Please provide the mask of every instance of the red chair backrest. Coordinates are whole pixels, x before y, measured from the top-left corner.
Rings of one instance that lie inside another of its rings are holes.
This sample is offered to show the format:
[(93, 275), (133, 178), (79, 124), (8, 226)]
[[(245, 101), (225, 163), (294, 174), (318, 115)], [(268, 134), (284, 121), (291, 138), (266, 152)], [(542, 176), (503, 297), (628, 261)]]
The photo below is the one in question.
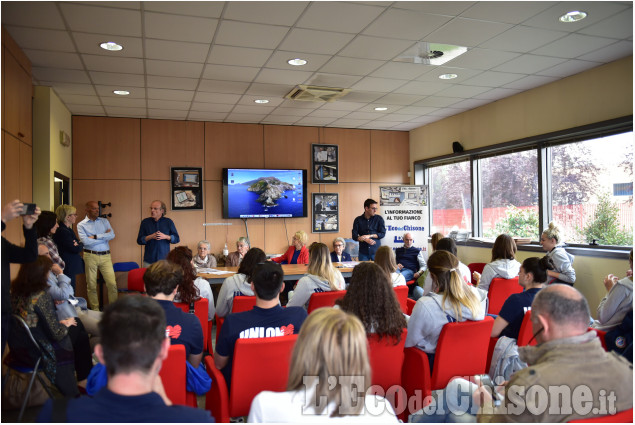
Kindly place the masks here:
[(232, 371), (231, 386), (229, 402), (229, 416), (234, 417), (248, 415), (253, 398), (262, 391), (274, 391), (278, 392), (285, 391), (287, 385), (290, 361), (294, 345), (299, 335), (295, 334), (278, 337), (238, 339), (235, 344)]
[(619, 412), (613, 415), (600, 416), (592, 418), (584, 419), (580, 419), (569, 421), (569, 423), (633, 423), (633, 408)]
[(256, 303), (256, 296), (237, 296), (233, 298), (232, 311), (230, 312), (235, 313), (242, 312), (252, 310)]
[[(437, 345), (431, 380), (431, 390), (444, 389), (453, 376), (469, 376), (486, 373), (488, 368), (487, 361), (488, 349), (493, 322), (493, 317), (487, 316), (481, 321), (469, 321), (449, 323), (443, 326)], [(466, 350), (470, 354), (466, 356)]]
[(143, 276), (147, 268), (139, 268), (137, 269), (133, 269), (128, 272), (128, 278), (127, 285), (129, 291), (135, 291), (145, 293), (145, 285), (143, 280)]
[(412, 299), (408, 298), (406, 301), (407, 309), (406, 314), (408, 315), (412, 315), (412, 312), (416, 304), (416, 301)]
[(605, 351), (609, 351), (606, 344), (605, 338), (607, 331), (600, 330), (589, 327), (588, 330), (590, 331), (592, 330), (596, 332), (597, 334), (597, 336), (600, 340), (601, 344)]
[(229, 396), (225, 379), (223, 375), (216, 367), (212, 356), (207, 356), (204, 360), (207, 372), (212, 380), (212, 384), (210, 390), (206, 395), (205, 409), (212, 412), (217, 423), (229, 423), (230, 418), (228, 409), (229, 403)]
[[(194, 314), (200, 321), (203, 333), (203, 348), (207, 347), (209, 338), (211, 333), (208, 327), (208, 306), (209, 300), (205, 298), (200, 298), (194, 302)], [(189, 304), (180, 302), (174, 302), (175, 305), (185, 312), (189, 314)]]
[(401, 285), (403, 286), (397, 286), (393, 288), (394, 290), (400, 305), (400, 307), (403, 313), (407, 313), (407, 309), (408, 309), (407, 305), (408, 293), (409, 288), (407, 286)]
[(472, 276), (475, 271), (481, 274), (482, 274), (484, 268), (487, 263), (469, 263), (467, 267), (469, 268), (470, 272), (470, 276), (472, 285), (476, 286), (476, 282), (475, 280)]
[(159, 374), (162, 380), (166, 394), (173, 404), (182, 405), (187, 405), (186, 394), (186, 351), (184, 345), (171, 345), (169, 349), (168, 357), (164, 360)]
[(517, 344), (520, 348), (520, 346), (532, 345), (532, 346), (537, 344), (535, 337), (532, 341), (533, 334), (533, 330), (531, 320), (531, 310), (528, 310), (525, 314), (520, 328), (519, 333), (517, 340)]
[(346, 293), (345, 289), (338, 291), (332, 291), (313, 293), (310, 298), (307, 310), (309, 314), (314, 310), (318, 308), (325, 307), (331, 307), (335, 305), (335, 301), (341, 298), (343, 298)]
[[(220, 317), (216, 315), (215, 314), (216, 328), (216, 333), (215, 341), (216, 345), (218, 342), (218, 338), (220, 334), (224, 321), (224, 317)], [(208, 347), (208, 351), (210, 354), (213, 353), (213, 350), (211, 342), (211, 338), (210, 337), (210, 342)]]
[(518, 284), (518, 277), (516, 277), (511, 279), (495, 278), (491, 281), (488, 292), (489, 305), (487, 313), (490, 314), (498, 315), (504, 303), (510, 295), (522, 292), (523, 288)]
[(381, 338), (376, 334), (372, 334), (368, 336), (369, 352), (369, 357), (372, 373), (371, 385), (380, 385), (386, 392), (392, 385), (401, 385), (401, 374), (404, 355), (404, 347), (407, 334), (407, 329), (403, 329), (400, 341), (397, 343), (396, 338), (388, 337)]

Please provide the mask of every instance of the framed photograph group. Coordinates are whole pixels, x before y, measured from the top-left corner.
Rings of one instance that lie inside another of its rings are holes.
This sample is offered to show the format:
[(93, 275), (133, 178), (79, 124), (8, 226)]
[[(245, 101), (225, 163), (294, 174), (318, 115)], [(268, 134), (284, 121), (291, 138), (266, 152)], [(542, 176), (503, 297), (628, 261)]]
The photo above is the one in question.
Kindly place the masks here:
[(338, 161), (338, 145), (312, 144), (312, 183), (317, 184), (336, 184), (339, 182)]
[(339, 232), (339, 202), (337, 193), (312, 193), (312, 205), (313, 207), (312, 222), (313, 233), (328, 233)]
[(202, 173), (202, 168), (182, 167), (171, 167), (171, 190), (172, 194), (171, 198), (172, 210), (190, 210), (203, 209)]

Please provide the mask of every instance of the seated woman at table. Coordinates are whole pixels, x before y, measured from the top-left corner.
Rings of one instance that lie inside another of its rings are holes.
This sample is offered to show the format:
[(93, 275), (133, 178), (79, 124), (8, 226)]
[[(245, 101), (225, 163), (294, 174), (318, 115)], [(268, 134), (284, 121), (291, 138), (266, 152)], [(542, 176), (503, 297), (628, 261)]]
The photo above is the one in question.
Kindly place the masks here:
[(334, 263), (348, 262), (352, 261), (350, 254), (344, 252), (346, 245), (345, 240), (341, 237), (336, 237), (333, 242), (333, 247), (335, 249), (331, 253), (331, 261)]
[(391, 283), (393, 287), (406, 285), (405, 277), (401, 274), (396, 272), (397, 268), (396, 260), (394, 252), (392, 248), (388, 246), (381, 246), (377, 251), (375, 255), (375, 263), (390, 277)]
[(203, 268), (213, 268), (217, 266), (217, 261), (214, 255), (210, 253), (211, 247), (210, 241), (205, 240), (200, 240), (197, 246), (197, 254), (193, 258), (193, 262), (196, 269)]
[(255, 296), (250, 283), (251, 276), (256, 266), (260, 263), (266, 261), (266, 255), (260, 248), (251, 248), (246, 254), (240, 265), (237, 273), (225, 279), (222, 284), (217, 301), (216, 315), (220, 317), (224, 317), (232, 311), (234, 296)]
[(208, 299), (208, 320), (213, 320), (215, 312), (214, 297), (209, 284), (206, 280), (197, 276), (193, 261), (192, 251), (186, 246), (178, 246), (170, 251), (166, 258), (168, 261), (180, 266), (183, 271), (183, 278), (178, 287), (178, 291), (173, 302), (181, 302), (192, 305), (198, 299), (202, 297)]
[(247, 238), (243, 237), (239, 237), (236, 243), (236, 251), (229, 253), (225, 261), (225, 267), (238, 267), (248, 251), (250, 247), (249, 243)]
[(327, 245), (320, 243), (312, 249), (308, 267), (308, 274), (303, 277), (298, 281), (293, 294), (289, 293), (289, 301), (287, 306), (301, 306), (308, 307), (309, 300), (312, 294), (318, 292), (336, 291), (343, 290), (345, 286), (344, 279), (340, 271), (333, 267)]
[(305, 264), (309, 263), (309, 252), (306, 246), (308, 240), (308, 236), (305, 231), (300, 230), (295, 233), (293, 237), (291, 246), (288, 249), (282, 256), (277, 257), (270, 259), (273, 261), (282, 264)]

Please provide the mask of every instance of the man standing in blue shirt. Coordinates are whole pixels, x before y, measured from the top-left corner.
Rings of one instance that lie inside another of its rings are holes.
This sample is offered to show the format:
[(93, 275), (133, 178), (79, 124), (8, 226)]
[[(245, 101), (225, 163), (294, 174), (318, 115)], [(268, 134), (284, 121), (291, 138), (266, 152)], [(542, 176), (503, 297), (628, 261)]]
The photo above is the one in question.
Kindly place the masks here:
[(178, 233), (172, 220), (165, 217), (166, 211), (166, 206), (162, 201), (156, 200), (151, 203), (150, 209), (151, 211), (151, 216), (142, 220), (139, 231), (137, 241), (138, 245), (146, 245), (143, 261), (143, 266), (147, 267), (158, 260), (165, 259), (170, 250), (170, 244), (176, 244), (180, 242)]
[(378, 206), (377, 201), (368, 198), (364, 203), (364, 213), (354, 220), (352, 232), (352, 239), (359, 241), (359, 261), (363, 261), (374, 260), (375, 254), (381, 244), (380, 240), (384, 237), (386, 232), (383, 218), (377, 214)]
[(84, 260), (87, 285), (87, 295), (90, 308), (99, 312), (99, 301), (96, 288), (97, 280), (97, 270), (101, 272), (107, 287), (109, 303), (116, 302), (118, 295), (116, 280), (110, 253), (109, 241), (115, 238), (115, 234), (108, 220), (99, 216), (99, 206), (97, 202), (93, 201), (86, 202), (86, 217), (77, 226), (80, 239), (84, 247)]

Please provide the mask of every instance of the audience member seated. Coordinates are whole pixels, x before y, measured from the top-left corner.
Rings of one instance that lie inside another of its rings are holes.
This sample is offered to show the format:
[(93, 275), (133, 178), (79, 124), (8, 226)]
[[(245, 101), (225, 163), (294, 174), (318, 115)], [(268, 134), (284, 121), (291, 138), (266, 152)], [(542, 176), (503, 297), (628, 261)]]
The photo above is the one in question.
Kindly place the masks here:
[(254, 269), (258, 263), (262, 263), (266, 261), (266, 255), (260, 248), (251, 248), (247, 253), (240, 265), (237, 273), (225, 279), (220, 290), (217, 301), (216, 315), (220, 317), (226, 317), (232, 310), (234, 297), (239, 296), (253, 296), (255, 295), (250, 282)]
[(392, 405), (382, 397), (365, 393), (371, 383), (371, 372), (367, 350), (367, 340), (364, 327), (358, 318), (339, 309), (323, 308), (311, 314), (302, 328), (292, 354), (288, 383), (286, 392), (276, 392), (264, 391), (257, 395), (252, 402), (248, 422), (263, 423), (275, 422), (283, 423), (325, 422), (360, 423), (398, 423)]
[(430, 238), (431, 241), (430, 242), (432, 248), (432, 252), (434, 252), (436, 249), (438, 241), (444, 238), (445, 237), (442, 233), (438, 232), (436, 233), (434, 233)]
[(183, 273), (182, 281), (178, 285), (178, 291), (173, 302), (181, 302), (192, 305), (198, 299), (202, 297), (208, 299), (208, 320), (213, 320), (215, 312), (215, 308), (214, 297), (208, 281), (197, 276), (192, 256), (192, 251), (186, 246), (179, 246), (170, 251), (165, 259), (180, 266)]
[(402, 274), (398, 272), (398, 267), (392, 247), (388, 246), (380, 246), (376, 253), (374, 262), (390, 277), (390, 282), (393, 287), (406, 285), (406, 280)]
[(596, 329), (607, 331), (611, 330), (619, 326), (628, 312), (633, 309), (633, 279), (632, 275), (633, 263), (633, 249), (631, 249), (629, 256), (630, 274), (619, 281), (616, 275), (609, 274), (604, 280), (604, 285), (607, 291), (607, 295), (602, 299), (597, 309), (597, 315), (598, 319), (594, 321), (592, 327)]
[(253, 271), (251, 285), (256, 297), (256, 305), (251, 311), (230, 314), (226, 317), (215, 347), (214, 362), (217, 368), (224, 374), (228, 388), (231, 383), (232, 360), (235, 343), (240, 338), (252, 338), (275, 337), (298, 333), (307, 315), (304, 309), (297, 307), (290, 307), (284, 308), (280, 306), (279, 296), (284, 287), (284, 276), (281, 266), (272, 262), (266, 262), (257, 265)]
[(550, 257), (554, 263), (555, 269), (548, 271), (549, 278), (547, 284), (558, 283), (565, 283), (573, 286), (576, 279), (576, 273), (572, 266), (574, 256), (570, 254), (559, 244), (562, 240), (562, 236), (558, 226), (551, 222), (548, 227), (542, 232), (540, 243), (544, 251), (548, 251), (546, 255)]
[(182, 267), (166, 260), (159, 260), (149, 266), (143, 276), (147, 294), (159, 303), (165, 313), (167, 324), (165, 332), (171, 343), (184, 345), (186, 352), (186, 358), (194, 368), (198, 368), (203, 356), (203, 333), (201, 325), (198, 319), (195, 315), (184, 312), (173, 303), (183, 277)]
[(319, 243), (311, 252), (308, 268), (308, 274), (301, 278), (297, 283), (294, 292), (289, 294), (289, 301), (287, 306), (304, 306), (306, 309), (312, 293), (344, 290), (345, 286), (344, 279), (340, 271), (335, 268), (331, 261), (328, 248), (325, 244)]
[(346, 243), (345, 239), (341, 237), (338, 237), (333, 240), (333, 250), (330, 255), (331, 255), (331, 261), (334, 263), (348, 262), (352, 261), (350, 254), (343, 251), (346, 247)]
[(244, 237), (240, 237), (236, 242), (236, 251), (229, 253), (225, 261), (225, 267), (238, 267), (246, 254), (250, 248), (248, 239)]
[(57, 246), (53, 240), (53, 236), (56, 232), (59, 226), (57, 222), (57, 216), (51, 211), (42, 211), (38, 219), (35, 223), (38, 235), (38, 243), (43, 244), (48, 248), (50, 256), (54, 264), (58, 265), (63, 271), (65, 267), (65, 264), (60, 255)]
[(413, 247), (414, 239), (411, 233), (405, 233), (403, 236), (404, 245), (396, 249), (395, 253), (398, 271), (405, 279), (405, 281), (409, 281), (413, 279), (418, 279), (426, 269), (425, 253), (421, 248)]
[(277, 257), (270, 259), (273, 261), (280, 264), (305, 264), (309, 263), (309, 252), (306, 246), (308, 240), (308, 236), (305, 231), (300, 230), (295, 233), (292, 239), (292, 244), (282, 256)]
[[(531, 322), (538, 345), (519, 347), (519, 358), (530, 366), (515, 373), (502, 389), (496, 391), (504, 401), (500, 403), (492, 403), (492, 394), (489, 389), (461, 378), (451, 381), (445, 391), (435, 392), (436, 409), (424, 409), (411, 417), (411, 422), (443, 422), (450, 421), (473, 422), (558, 423), (604, 416), (631, 409), (633, 405), (633, 375), (631, 363), (614, 353), (608, 353), (603, 349), (595, 331), (588, 331), (589, 308), (586, 300), (580, 292), (568, 285), (554, 284), (539, 291), (532, 303)], [(455, 418), (447, 418), (448, 411)]]
[[(381, 338), (395, 338), (396, 343), (400, 341), (402, 332), (407, 324), (392, 286), (385, 273), (377, 264), (369, 262), (362, 262), (353, 269), (350, 284), (344, 297), (336, 301), (336, 305), (343, 310), (356, 315), (362, 322), (367, 334), (376, 334)], [(377, 251), (375, 262), (380, 255)], [(390, 247), (381, 246), (380, 249)]]
[(193, 262), (196, 269), (203, 268), (213, 268), (217, 266), (217, 261), (215, 256), (211, 252), (211, 245), (209, 241), (205, 240), (200, 240), (197, 246), (197, 254), (193, 257)]
[(496, 239), (492, 248), (492, 260), (484, 267), (482, 275), (474, 271), (473, 275), (478, 287), (486, 291), (488, 290), (492, 279), (499, 277), (506, 279), (511, 279), (518, 276), (520, 263), (514, 259), (517, 248), (515, 241), (509, 235), (501, 234)]
[[(43, 368), (47, 377), (64, 396), (74, 397), (79, 395), (77, 382), (86, 379), (92, 367), (91, 353), (88, 336), (80, 320), (72, 317), (61, 321), (58, 320), (53, 300), (47, 292), (47, 278), (53, 264), (49, 257), (39, 256), (35, 262), (22, 264), (16, 278), (11, 285), (11, 296), (12, 312), (22, 317), (28, 325), (33, 336), (43, 349)], [(11, 326), (8, 342), (13, 364), (21, 364), (32, 368), (40, 355), (28, 336), (21, 327)]]
[(468, 320), (483, 320), (485, 315), (487, 295), (485, 291), (466, 284), (459, 271), (459, 262), (455, 255), (441, 249), (438, 244), (438, 250), (431, 255), (428, 261), (428, 269), (433, 282), (432, 291), (419, 299), (415, 305), (408, 323), (408, 334), (406, 340), (405, 347), (416, 347), (427, 352), (431, 371), (434, 361), (434, 355), (439, 336), (444, 325), (450, 322), (462, 322)]
[(103, 388), (93, 397), (83, 397), (66, 401), (66, 409), (60, 400), (49, 400), (38, 415), (38, 422), (121, 422), (134, 423), (139, 422), (162, 423), (192, 423), (215, 422), (209, 411), (183, 406), (173, 406), (165, 393), (159, 373), (163, 361), (167, 358), (170, 344), (169, 340), (166, 336), (166, 319), (164, 311), (154, 300), (138, 295), (131, 295), (122, 298), (106, 307), (100, 325), (101, 343), (96, 346), (95, 353), (100, 362), (105, 365), (108, 374), (107, 387)]
[(541, 258), (533, 257), (524, 260), (519, 270), (519, 284), (524, 288), (523, 292), (510, 295), (503, 305), (499, 313), (494, 322), (491, 335), (493, 337), (505, 336), (511, 338), (518, 339), (519, 332), (522, 324), (525, 313), (530, 309), (533, 300), (535, 296), (544, 286), (547, 280), (547, 271), (553, 269), (553, 262), (546, 256)]
[[(417, 282), (418, 288), (414, 288), (413, 297), (416, 301), (422, 296), (427, 294), (431, 291), (433, 284), (432, 278), (429, 273), (424, 273), (423, 277), (420, 277)], [(441, 238), (437, 243), (435, 251), (444, 251), (449, 252), (454, 255), (458, 260), (456, 242), (450, 238)], [(459, 261), (457, 269), (464, 282), (471, 285), (471, 274), (469, 269), (466, 265)]]

